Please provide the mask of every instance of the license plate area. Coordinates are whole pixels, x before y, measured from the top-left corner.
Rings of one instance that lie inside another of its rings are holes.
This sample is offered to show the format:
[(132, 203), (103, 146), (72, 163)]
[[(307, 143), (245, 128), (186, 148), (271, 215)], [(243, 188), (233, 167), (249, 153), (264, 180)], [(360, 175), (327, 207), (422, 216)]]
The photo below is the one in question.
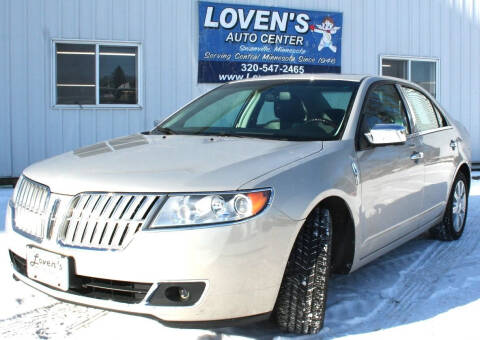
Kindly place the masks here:
[(28, 245), (27, 248), (27, 254), (26, 258), (27, 262), (27, 276), (32, 279), (48, 285), (54, 288), (66, 291), (69, 289), (69, 257), (41, 249), (34, 246)]

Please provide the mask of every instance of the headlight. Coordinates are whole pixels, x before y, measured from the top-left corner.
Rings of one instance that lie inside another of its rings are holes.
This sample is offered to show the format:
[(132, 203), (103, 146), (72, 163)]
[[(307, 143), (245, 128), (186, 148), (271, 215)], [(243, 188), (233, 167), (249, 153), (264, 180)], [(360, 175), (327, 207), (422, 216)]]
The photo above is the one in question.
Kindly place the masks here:
[(152, 224), (150, 228), (170, 227), (196, 225), (210, 224), (239, 221), (256, 215), (263, 211), (267, 206), (271, 197), (271, 189), (262, 189), (262, 190), (204, 194), (173, 195), (169, 195)]

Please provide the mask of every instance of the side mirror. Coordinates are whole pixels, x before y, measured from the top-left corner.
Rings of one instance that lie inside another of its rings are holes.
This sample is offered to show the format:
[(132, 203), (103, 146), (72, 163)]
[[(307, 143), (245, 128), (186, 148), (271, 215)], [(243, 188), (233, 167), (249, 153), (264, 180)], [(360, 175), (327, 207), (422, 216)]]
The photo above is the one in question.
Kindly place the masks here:
[(370, 131), (364, 134), (366, 138), (371, 145), (376, 145), (378, 146), (383, 145), (402, 144), (406, 142), (406, 130), (403, 126), (395, 124), (375, 124)]

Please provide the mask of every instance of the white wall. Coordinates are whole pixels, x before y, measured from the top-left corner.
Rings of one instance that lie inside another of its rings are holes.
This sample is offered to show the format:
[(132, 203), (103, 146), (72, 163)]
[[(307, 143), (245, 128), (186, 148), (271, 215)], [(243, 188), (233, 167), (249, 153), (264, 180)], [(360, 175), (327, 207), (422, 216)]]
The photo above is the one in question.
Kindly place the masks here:
[[(1, 0), (0, 5), (0, 143), (0, 176), (17, 176), (30, 163), (100, 140), (144, 130), (151, 127), (154, 120), (163, 117), (194, 97), (213, 87), (196, 83), (198, 32), (197, 1), (184, 0)], [(241, 1), (230, 0), (223, 2), (278, 6), (343, 12), (342, 73), (379, 73), (379, 54), (440, 57), (440, 101), (451, 114), (465, 124), (472, 134), (475, 161), (480, 161), (480, 116), (478, 110), (480, 102), (480, 0), (277, 0)], [(139, 41), (143, 44), (144, 96), (144, 109), (76, 109), (60, 110), (51, 108), (52, 81), (51, 76), (51, 41), (55, 38), (97, 40), (126, 40)]]

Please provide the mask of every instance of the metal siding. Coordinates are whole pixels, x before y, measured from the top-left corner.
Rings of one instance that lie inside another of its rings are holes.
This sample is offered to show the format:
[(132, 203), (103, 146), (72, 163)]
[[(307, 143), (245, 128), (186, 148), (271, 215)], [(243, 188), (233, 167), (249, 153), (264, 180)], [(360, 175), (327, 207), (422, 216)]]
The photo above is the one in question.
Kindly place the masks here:
[[(112, 17), (113, 13), (112, 4), (112, 0), (107, 1), (96, 1), (95, 22), (96, 31), (95, 32), (95, 39), (102, 40), (111, 40), (113, 37), (113, 30)], [(96, 134), (97, 140), (105, 140), (114, 137), (113, 130), (113, 113), (111, 109), (105, 109), (96, 109)]]
[[(76, 109), (66, 109), (62, 111), (63, 119), (62, 121), (63, 125), (63, 153), (80, 147), (80, 132), (81, 128), (80, 121), (80, 110)], [(78, 0), (70, 0), (66, 1), (62, 1), (60, 6), (61, 6), (60, 14), (61, 20), (61, 37), (67, 39), (78, 39), (80, 34), (79, 25), (79, 16), (80, 12), (78, 6), (79, 5)]]
[[(128, 8), (128, 3), (123, 0), (119, 1), (115, 0), (115, 6), (111, 6), (112, 16), (112, 22), (111, 20), (112, 28), (112, 40), (127, 40), (128, 34), (128, 25), (126, 25), (128, 14), (128, 12), (124, 9)], [(120, 109), (115, 111), (112, 115), (112, 130), (113, 136), (121, 136), (129, 134), (129, 113), (128, 109)]]
[[(45, 32), (43, 36), (42, 45), (44, 50), (43, 53), (46, 57), (45, 64), (45, 73), (44, 84), (45, 96), (47, 104), (46, 119), (46, 123), (44, 126), (44, 131), (46, 143), (46, 156), (50, 157), (63, 152), (63, 119), (64, 115), (62, 110), (51, 110), (53, 92), (55, 90), (53, 85), (55, 81), (53, 78), (53, 63), (54, 53), (51, 40), (52, 38), (61, 36), (61, 17), (60, 13), (62, 0), (45, 1), (44, 17), (45, 15), (44, 27), (38, 27), (36, 28)], [(18, 172), (13, 175), (20, 175)], [(22, 164), (26, 166), (29, 164)]]
[[(145, 100), (148, 101), (148, 107), (155, 108), (160, 108), (165, 99), (161, 97), (164, 91), (170, 89), (164, 89), (162, 79), (165, 75), (157, 65), (163, 65), (164, 57), (161, 50), (165, 51), (166, 46), (155, 42), (159, 40), (159, 32), (161, 32), (161, 11), (163, 6), (163, 2), (153, 1), (147, 1), (146, 6), (145, 15), (144, 19), (145, 23), (145, 41), (143, 50), (145, 63), (144, 64), (145, 87), (144, 88)], [(148, 123), (161, 118), (162, 113), (159, 109), (156, 113), (151, 109), (145, 112), (146, 117), (142, 123), (148, 125), (144, 128), (152, 127), (153, 123)], [(145, 84), (154, 84), (149, 86)], [(142, 20), (140, 16), (138, 20)]]
[(378, 67), (377, 57), (375, 52), (376, 50), (376, 43), (375, 34), (376, 30), (375, 9), (375, 1), (368, 1), (364, 2), (363, 11), (364, 17), (363, 19), (365, 24), (364, 27), (364, 37), (363, 54), (364, 66), (362, 72), (365, 73), (375, 74)]
[(0, 72), (3, 76), (3, 81), (0, 81), (0, 119), (1, 123), (0, 127), (0, 177), (7, 177), (12, 175), (12, 147), (11, 143), (12, 137), (10, 101), (11, 94), (10, 83), (11, 85), (10, 68), (10, 53), (10, 41), (11, 37), (10, 28), (10, 2), (1, 2), (0, 5), (1, 16), (0, 23), (0, 50), (5, 52), (0, 53)]
[[(375, 33), (376, 51), (387, 51), (387, 36), (385, 33), (385, 28), (388, 22), (386, 17), (384, 13), (388, 7), (384, 0), (376, 0), (375, 7), (376, 11), (375, 12), (375, 16), (376, 26)], [(375, 61), (377, 64), (377, 69), (380, 64), (380, 58), (377, 54), (375, 57)], [(379, 72), (379, 70), (373, 72), (375, 73)]]
[[(462, 6), (462, 0), (457, 0), (453, 6), (453, 12), (451, 9), (451, 20), (449, 21), (454, 29), (450, 29), (450, 35), (451, 43), (450, 47), (451, 53), (451, 63), (449, 69), (451, 73), (450, 93), (451, 101), (451, 110), (456, 111), (451, 113), (455, 115), (458, 120), (463, 121), (462, 105), (463, 99), (461, 90), (462, 86), (461, 63), (461, 49), (463, 37), (462, 35), (462, 20), (461, 16)], [(452, 88), (456, 89), (458, 91), (451, 91)]]
[[(124, 38), (128, 41), (138, 41), (142, 42), (142, 50), (148, 48), (145, 43), (145, 34), (146, 36), (145, 27), (145, 7), (143, 3), (133, 0), (128, 0), (125, 9), (123, 10), (127, 12), (126, 19), (127, 36)], [(145, 110), (136, 109), (128, 110), (128, 133), (130, 134), (145, 130)], [(146, 60), (144, 55), (140, 61), (143, 67), (143, 86), (144, 92), (147, 88), (145, 82), (146, 76), (149, 71), (146, 67)], [(145, 91), (142, 104), (140, 105), (145, 105)], [(152, 32), (152, 34), (157, 34), (159, 33)], [(152, 87), (156, 87), (155, 83)], [(150, 46), (151, 49), (154, 46)], [(159, 69), (159, 66), (155, 67)]]
[[(86, 40), (94, 40), (96, 36), (95, 13), (96, 11), (95, 0), (82, 0), (78, 2), (79, 19), (78, 20), (80, 24), (79, 27), (78, 38)], [(79, 131), (80, 145), (85, 146), (97, 142), (96, 127), (96, 110), (91, 109), (81, 110), (79, 117)]]
[[(198, 6), (197, 1), (153, 0), (42, 0), (8, 0), (1, 3), (2, 16), (0, 48), (5, 52), (0, 58), (0, 67), (5, 80), (0, 86), (0, 117), (5, 128), (0, 130), (0, 176), (18, 176), (24, 167), (34, 162), (80, 146), (150, 128), (155, 120), (163, 118), (191, 99), (216, 86), (208, 84), (197, 84)], [(344, 73), (379, 73), (379, 56), (383, 54), (440, 58), (440, 85), (438, 98), (453, 117), (461, 121), (472, 133), (473, 159), (480, 162), (480, 123), (478, 109), (480, 102), (480, 85), (479, 72), (480, 4), (473, 0), (340, 0), (317, 1), (268, 0), (219, 0), (218, 2), (253, 4), (343, 12), (342, 69)], [(99, 40), (139, 41), (142, 49), (143, 100), (139, 109), (52, 109), (52, 57), (52, 38)]]
[(21, 172), (25, 165), (30, 164), (29, 153), (29, 118), (28, 109), (29, 105), (28, 92), (28, 65), (27, 61), (28, 57), (27, 49), (28, 43), (28, 38), (27, 31), (34, 23), (27, 23), (27, 1), (23, 0), (19, 0), (10, 2), (10, 60), (10, 84), (11, 88), (10, 101), (12, 136), (12, 161), (13, 173), (17, 174)]
[[(27, 77), (28, 132), (29, 162), (31, 163), (42, 160), (46, 157), (45, 129), (44, 124), (46, 118), (47, 102), (43, 89), (45, 76), (45, 56), (42, 52), (42, 42), (43, 34), (41, 30), (37, 29), (36, 25), (27, 25), (28, 29), (27, 36), (27, 56), (35, 55), (35, 57), (27, 57), (27, 68), (28, 72)], [(31, 23), (35, 17), (42, 25), (44, 18), (43, 3), (39, 1), (37, 2), (29, 3), (27, 7), (27, 22)]]
[[(163, 76), (161, 76), (161, 101), (162, 103), (158, 118), (160, 118), (164, 115), (168, 115), (168, 113), (174, 111), (177, 107), (176, 93), (179, 88), (183, 91), (183, 88), (191, 85), (180, 82), (176, 74), (177, 68), (177, 62), (176, 53), (184, 53), (184, 45), (192, 44), (193, 36), (187, 41), (183, 41), (179, 43), (176, 39), (178, 25), (185, 24), (182, 20), (171, 20), (175, 9), (175, 3), (171, 1), (161, 1), (160, 16), (160, 33), (165, 32), (161, 37), (161, 63)], [(195, 28), (191, 27), (192, 31)], [(149, 109), (148, 102), (147, 109)]]
[(460, 44), (460, 53), (461, 53), (459, 69), (460, 76), (459, 76), (461, 96), (461, 105), (460, 109), (461, 115), (461, 120), (466, 125), (468, 125), (469, 119), (469, 114), (471, 110), (469, 98), (465, 95), (466, 91), (470, 89), (470, 77), (471, 79), (469, 60), (470, 60), (471, 46), (469, 42), (471, 17), (472, 13), (472, 0), (462, 0), (462, 14), (460, 17), (461, 34), (465, 42), (464, 44)]
[(480, 39), (480, 5), (478, 1), (473, 1), (473, 8), (470, 37), (469, 43), (471, 47), (471, 52), (469, 65), (470, 85), (470, 92), (467, 96), (470, 101), (470, 105), (469, 120), (467, 124), (470, 128), (472, 135), (472, 144), (475, 145), (475, 155), (474, 159), (478, 161), (480, 160), (480, 76), (480, 65), (479, 61), (480, 53), (480, 47), (479, 43)]
[[(441, 44), (441, 58), (440, 65), (441, 69), (440, 96), (442, 105), (446, 108), (450, 108), (450, 92), (449, 90), (451, 86), (450, 81), (450, 66), (450, 41), (451, 41), (449, 25), (440, 25), (441, 37), (444, 38), (440, 40)], [(444, 23), (449, 22), (449, 16), (450, 12), (449, 10), (449, 6), (443, 6), (441, 13), (441, 19), (440, 21)], [(443, 0), (437, 0), (437, 5), (440, 4), (438, 3)]]
[[(341, 62), (342, 72), (351, 73), (352, 67), (353, 67), (352, 62), (352, 55), (351, 51), (353, 50), (353, 42), (351, 39), (349, 40), (342, 39), (342, 60)], [(352, 13), (351, 9), (353, 0), (346, 0), (342, 2), (344, 6), (343, 17), (344, 22), (352, 22), (351, 17), (351, 13)], [(345, 35), (351, 35), (352, 27), (351, 25), (344, 25), (342, 33), (344, 38)]]

